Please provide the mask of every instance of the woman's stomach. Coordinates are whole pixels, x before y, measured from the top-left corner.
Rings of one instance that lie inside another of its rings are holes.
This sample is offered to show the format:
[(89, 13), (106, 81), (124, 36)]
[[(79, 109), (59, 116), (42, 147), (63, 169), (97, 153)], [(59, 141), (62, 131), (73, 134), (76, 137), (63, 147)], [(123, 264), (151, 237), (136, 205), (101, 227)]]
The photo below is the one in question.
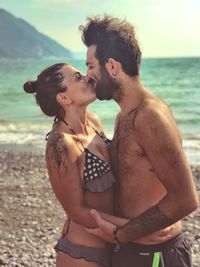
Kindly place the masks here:
[[(69, 215), (69, 226), (68, 230), (67, 237), (71, 242), (81, 245), (96, 247), (105, 247), (107, 243), (101, 239), (95, 236), (90, 234), (85, 230), (85, 226), (79, 224), (71, 220)], [(104, 192), (98, 193), (85, 192), (85, 206), (92, 209), (96, 209), (97, 211), (101, 211), (109, 214), (113, 214), (114, 207), (113, 209), (114, 202), (113, 193), (113, 189)]]
[(98, 247), (104, 247), (106, 246), (106, 242), (95, 236), (88, 233), (87, 232), (83, 226), (74, 222), (75, 221), (70, 220), (70, 225), (69, 230), (67, 234), (67, 238), (73, 243), (85, 246)]

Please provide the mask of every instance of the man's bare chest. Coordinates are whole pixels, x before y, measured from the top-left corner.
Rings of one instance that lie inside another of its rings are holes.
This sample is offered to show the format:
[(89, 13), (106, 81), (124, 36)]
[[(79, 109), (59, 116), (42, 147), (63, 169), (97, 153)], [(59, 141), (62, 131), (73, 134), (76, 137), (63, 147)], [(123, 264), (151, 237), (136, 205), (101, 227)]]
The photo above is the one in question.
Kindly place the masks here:
[(138, 137), (135, 130), (133, 126), (129, 124), (122, 124), (121, 127), (117, 128), (112, 141), (111, 150), (111, 160), (113, 164), (114, 169), (126, 171), (130, 171), (134, 170), (136, 166), (136, 161), (138, 164), (138, 160), (143, 159), (145, 155), (144, 151), (138, 141)]

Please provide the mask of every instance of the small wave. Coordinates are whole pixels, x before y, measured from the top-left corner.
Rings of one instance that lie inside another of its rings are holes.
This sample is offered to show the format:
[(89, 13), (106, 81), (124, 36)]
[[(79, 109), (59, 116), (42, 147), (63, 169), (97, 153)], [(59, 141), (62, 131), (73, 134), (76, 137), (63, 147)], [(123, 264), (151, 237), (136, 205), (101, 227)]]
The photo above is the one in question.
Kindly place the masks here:
[[(14, 126), (10, 125), (10, 129), (12, 129), (12, 131), (0, 131), (0, 143), (1, 147), (2, 145), (6, 146), (13, 147), (14, 150), (16, 146), (22, 147), (21, 148), (21, 150), (24, 149), (32, 150), (40, 152), (44, 151), (44, 150), (46, 143), (45, 139), (47, 131), (47, 129), (38, 131), (37, 127), (33, 132), (34, 126), (32, 130), (33, 131), (27, 131), (23, 131), (21, 128), (20, 131), (16, 131), (20, 129), (18, 129)], [(199, 161), (200, 157), (200, 139), (198, 136), (198, 139), (183, 140), (183, 145), (188, 161), (193, 165), (199, 165), (200, 163)], [(113, 133), (112, 135), (112, 131), (107, 131), (107, 135), (111, 140)]]

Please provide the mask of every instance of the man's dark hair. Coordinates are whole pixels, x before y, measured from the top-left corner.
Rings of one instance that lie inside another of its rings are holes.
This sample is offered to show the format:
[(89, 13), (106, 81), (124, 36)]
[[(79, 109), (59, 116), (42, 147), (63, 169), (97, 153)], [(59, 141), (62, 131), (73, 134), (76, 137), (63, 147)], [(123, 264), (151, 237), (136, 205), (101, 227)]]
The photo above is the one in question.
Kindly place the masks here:
[(141, 52), (139, 47), (138, 42), (135, 37), (134, 27), (127, 21), (112, 17), (113, 16), (104, 15), (103, 19), (100, 16), (88, 17), (86, 26), (81, 25), (79, 28), (82, 33), (82, 40), (84, 44), (88, 47), (92, 45), (96, 45), (96, 56), (101, 66), (105, 65), (109, 58), (112, 58), (120, 62), (125, 73), (131, 76), (139, 75), (139, 69), (141, 56)]

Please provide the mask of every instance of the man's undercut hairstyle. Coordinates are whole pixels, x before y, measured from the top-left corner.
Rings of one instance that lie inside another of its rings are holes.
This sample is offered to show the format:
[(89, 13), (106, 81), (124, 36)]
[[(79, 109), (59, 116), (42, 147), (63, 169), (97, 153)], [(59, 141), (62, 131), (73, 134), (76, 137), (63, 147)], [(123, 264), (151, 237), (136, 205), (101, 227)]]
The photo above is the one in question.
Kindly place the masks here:
[(105, 65), (109, 58), (112, 58), (121, 63), (123, 69), (126, 74), (131, 76), (135, 76), (139, 74), (139, 69), (141, 57), (141, 52), (139, 47), (138, 42), (135, 37), (134, 27), (127, 21), (112, 17), (113, 16), (104, 15), (103, 19), (100, 16), (88, 17), (86, 26), (81, 25), (79, 28), (82, 33), (82, 40), (84, 44), (88, 47), (92, 45), (96, 45), (96, 56), (101, 66)]

